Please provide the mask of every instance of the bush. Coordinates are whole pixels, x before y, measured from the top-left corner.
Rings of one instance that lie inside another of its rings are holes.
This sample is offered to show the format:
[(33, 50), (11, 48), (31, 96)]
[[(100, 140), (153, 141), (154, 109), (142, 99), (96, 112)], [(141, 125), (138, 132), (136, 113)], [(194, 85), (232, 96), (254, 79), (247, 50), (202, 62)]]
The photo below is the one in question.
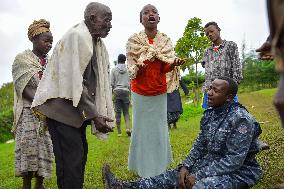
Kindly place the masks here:
[(11, 130), (13, 123), (13, 110), (11, 109), (9, 110), (7, 110), (0, 113), (0, 143), (2, 143), (8, 140), (13, 138), (13, 133), (12, 135)]
[(182, 114), (180, 119), (182, 120), (186, 120), (185, 121), (189, 119), (187, 118), (194, 117), (195, 117), (202, 114), (204, 110), (201, 106), (194, 106), (194, 104), (192, 103), (190, 104), (183, 104), (183, 114)]
[(243, 76), (245, 78), (241, 82), (240, 88), (240, 92), (246, 92), (259, 90), (267, 88), (273, 88), (277, 87), (277, 84), (279, 80), (279, 75), (275, 70), (275, 62), (273, 61), (264, 61), (257, 59), (253, 57), (249, 57), (244, 60), (244, 65)]
[[(196, 75), (194, 74), (188, 74), (182, 77), (182, 78), (187, 85), (191, 85), (192, 84), (196, 87), (197, 84), (196, 79)], [(205, 77), (203, 73), (201, 72), (199, 72), (198, 75), (198, 79), (199, 87), (202, 86), (205, 80)]]
[(13, 88), (13, 84), (14, 83), (11, 82), (3, 84), (1, 88), (0, 89), (0, 112), (7, 111), (5, 110), (10, 110), (13, 106), (13, 92), (14, 94)]
[(13, 138), (13, 136), (11, 132), (11, 130), (13, 123), (13, 83), (12, 82), (3, 84), (0, 90), (0, 143), (1, 143)]

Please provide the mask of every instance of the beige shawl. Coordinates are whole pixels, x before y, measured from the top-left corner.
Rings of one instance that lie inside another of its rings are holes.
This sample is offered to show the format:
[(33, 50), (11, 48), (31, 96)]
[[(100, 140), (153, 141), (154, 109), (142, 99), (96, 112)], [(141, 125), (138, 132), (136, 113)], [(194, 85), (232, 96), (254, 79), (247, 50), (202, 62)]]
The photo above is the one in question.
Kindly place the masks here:
[[(90, 61), (93, 54), (93, 47), (92, 38), (87, 27), (83, 21), (70, 29), (55, 46), (51, 59), (46, 69), (40, 82), (31, 107), (35, 107), (45, 103), (48, 99), (55, 98), (64, 98), (72, 101), (74, 107), (77, 107), (80, 100), (83, 89), (82, 82), (83, 84), (83, 75), (86, 68)], [(98, 39), (96, 50), (98, 69), (97, 83), (96, 92), (95, 103), (97, 111), (100, 115), (114, 119), (114, 115), (109, 73), (109, 56), (102, 40)], [(111, 126), (115, 126), (112, 123)]]
[[(144, 30), (138, 33), (136, 33), (129, 38), (126, 46), (127, 56), (127, 65), (130, 79), (134, 79), (136, 76), (140, 66), (144, 66), (144, 60), (150, 60), (158, 59), (166, 63), (171, 64), (173, 63), (176, 57), (175, 52), (170, 39), (167, 35), (158, 31), (154, 39), (154, 44), (148, 44), (148, 38)], [(175, 67), (172, 72), (166, 73), (167, 79), (167, 92), (171, 92), (177, 89), (179, 81), (179, 67)]]
[(12, 66), (12, 72), (14, 87), (14, 121), (12, 131), (13, 133), (16, 129), (17, 124), (22, 113), (23, 107), (23, 101), (22, 94), (24, 89), (30, 80), (34, 75), (40, 71), (42, 71), (42, 67), (40, 63), (40, 59), (30, 50), (25, 50), (25, 51), (21, 53), (16, 56)]

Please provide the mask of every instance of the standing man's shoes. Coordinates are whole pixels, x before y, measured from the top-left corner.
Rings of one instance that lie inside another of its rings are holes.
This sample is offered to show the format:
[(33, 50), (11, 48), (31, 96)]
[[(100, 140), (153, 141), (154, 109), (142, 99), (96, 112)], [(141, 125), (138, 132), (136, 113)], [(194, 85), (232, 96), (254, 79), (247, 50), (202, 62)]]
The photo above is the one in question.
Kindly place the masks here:
[(128, 129), (126, 129), (126, 132), (129, 137), (131, 136), (131, 131)]

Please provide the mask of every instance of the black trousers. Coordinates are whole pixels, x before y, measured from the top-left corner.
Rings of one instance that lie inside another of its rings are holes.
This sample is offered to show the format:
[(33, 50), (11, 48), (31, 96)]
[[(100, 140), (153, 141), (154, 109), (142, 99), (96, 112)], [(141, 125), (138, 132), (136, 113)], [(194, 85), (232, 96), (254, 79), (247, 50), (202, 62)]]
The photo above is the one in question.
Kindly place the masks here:
[(86, 136), (86, 125), (84, 125), (80, 128), (76, 128), (54, 120), (47, 118), (47, 123), (48, 127), (51, 137), (53, 145), (53, 149), (55, 157), (56, 166), (57, 184), (59, 189), (82, 189), (83, 187), (85, 167), (87, 159), (88, 147)]

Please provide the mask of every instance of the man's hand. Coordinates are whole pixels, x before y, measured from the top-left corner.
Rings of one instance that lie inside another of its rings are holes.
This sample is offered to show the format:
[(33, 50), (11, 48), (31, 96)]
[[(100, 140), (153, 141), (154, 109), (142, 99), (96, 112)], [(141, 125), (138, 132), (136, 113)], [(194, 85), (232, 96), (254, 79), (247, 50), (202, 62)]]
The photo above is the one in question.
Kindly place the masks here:
[(101, 116), (97, 116), (99, 117), (96, 117), (93, 119), (96, 129), (100, 132), (104, 133), (113, 132), (113, 129), (109, 126), (108, 126), (106, 122), (113, 122), (113, 120), (107, 117)]
[(175, 66), (179, 66), (185, 63), (186, 61), (183, 59), (177, 58), (173, 61), (175, 62), (171, 65), (174, 67)]
[(189, 173), (186, 167), (182, 167), (179, 172), (179, 179), (178, 177), (179, 181), (179, 185), (181, 189), (187, 189), (191, 189), (187, 187), (189, 186), (186, 186), (186, 181), (188, 176), (189, 178)]
[(262, 44), (262, 46), (255, 50), (257, 51), (255, 52), (259, 52), (259, 58), (263, 60), (272, 60), (274, 58), (272, 53), (271, 50), (271, 43), (268, 41), (266, 41), (266, 42)]
[(186, 185), (187, 189), (190, 189), (195, 185), (196, 179), (195, 175), (192, 174), (186, 177)]

